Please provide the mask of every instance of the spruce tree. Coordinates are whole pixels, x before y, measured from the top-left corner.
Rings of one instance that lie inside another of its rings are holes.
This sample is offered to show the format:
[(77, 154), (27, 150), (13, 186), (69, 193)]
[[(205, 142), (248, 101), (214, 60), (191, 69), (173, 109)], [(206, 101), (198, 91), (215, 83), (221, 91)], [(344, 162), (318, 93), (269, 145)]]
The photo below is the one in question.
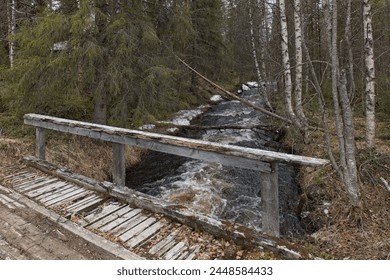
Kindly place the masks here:
[(21, 113), (32, 112), (79, 119), (92, 120), (96, 122), (136, 126), (145, 121), (152, 121), (155, 117), (159, 118), (183, 105), (183, 96), (176, 92), (176, 72), (169, 67), (164, 56), (164, 48), (159, 40), (152, 20), (144, 8), (144, 1), (81, 1), (63, 0), (55, 10), (48, 8), (42, 9), (33, 21), (27, 20), (21, 25), (21, 29), (16, 37), (18, 49), (15, 66), (2, 74), (7, 83), (3, 93), (12, 109)]

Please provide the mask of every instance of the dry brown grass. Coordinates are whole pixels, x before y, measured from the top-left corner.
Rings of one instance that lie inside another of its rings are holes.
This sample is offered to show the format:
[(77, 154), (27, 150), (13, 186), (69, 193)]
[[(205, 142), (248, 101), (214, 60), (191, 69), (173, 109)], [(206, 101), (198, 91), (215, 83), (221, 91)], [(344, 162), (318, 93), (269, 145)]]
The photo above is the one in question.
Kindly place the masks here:
[(12, 139), (0, 137), (0, 176), (4, 172), (4, 168), (10, 166), (16, 165), (23, 156), (32, 154), (34, 150), (33, 144), (30, 140), (16, 139)]
[[(378, 123), (377, 146), (375, 152), (369, 152), (365, 149), (364, 134), (364, 119), (356, 119), (356, 136), (357, 157), (363, 204), (363, 209), (355, 209), (349, 206), (348, 198), (343, 186), (338, 177), (337, 173), (329, 166), (315, 170), (308, 168), (301, 168), (299, 180), (302, 191), (302, 212), (306, 212), (307, 217), (302, 220), (311, 232), (307, 237), (299, 242), (315, 255), (323, 258), (342, 259), (390, 259), (390, 239), (389, 235), (390, 229), (390, 193), (386, 190), (381, 182), (381, 177), (390, 182), (390, 149), (389, 124), (383, 123)], [(326, 151), (324, 147), (324, 136), (320, 131), (312, 134), (312, 141), (310, 145), (301, 145), (299, 150), (301, 154), (327, 158)], [(332, 140), (336, 146), (335, 136)], [(333, 151), (337, 157), (337, 150)]]
[[(83, 137), (73, 136), (66, 140), (53, 140), (48, 142), (47, 147), (46, 157), (49, 162), (69, 168), (69, 169), (78, 173), (95, 179), (99, 181), (107, 180), (111, 177), (112, 163), (112, 148), (111, 144), (102, 141), (98, 141)], [(143, 151), (137, 148), (126, 146), (126, 164), (130, 166), (137, 163), (141, 157)]]
[[(50, 162), (67, 168), (78, 173), (95, 179), (101, 181), (109, 179), (111, 175), (112, 161), (112, 148), (110, 144), (104, 142), (96, 141), (86, 138), (75, 136), (64, 139), (60, 139), (56, 138), (48, 140), (46, 151), (46, 160)], [(34, 154), (34, 144), (32, 140), (26, 139), (22, 140), (16, 139), (0, 138), (0, 173), (5, 167), (18, 164), (23, 157)], [(138, 162), (144, 152), (140, 149), (132, 147), (126, 147), (126, 162), (129, 167)]]

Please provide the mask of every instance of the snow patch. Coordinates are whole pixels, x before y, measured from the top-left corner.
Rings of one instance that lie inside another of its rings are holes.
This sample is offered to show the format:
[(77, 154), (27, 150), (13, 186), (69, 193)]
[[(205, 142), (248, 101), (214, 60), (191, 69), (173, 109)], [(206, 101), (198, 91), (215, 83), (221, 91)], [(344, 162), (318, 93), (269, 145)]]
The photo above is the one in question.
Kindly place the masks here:
[(258, 83), (256, 82), (247, 82), (246, 85), (251, 88), (257, 88), (258, 87)]
[(190, 125), (191, 120), (201, 114), (206, 107), (207, 106), (201, 106), (196, 109), (192, 110), (183, 110), (179, 111), (174, 119), (166, 121), (160, 121), (159, 123), (171, 124), (176, 125), (180, 125), (184, 126), (186, 125)]
[(151, 130), (156, 128), (156, 125), (152, 124), (146, 124), (141, 126), (137, 129), (142, 130)]
[(250, 90), (250, 87), (245, 84), (242, 84), (241, 89), (242, 87), (242, 91), (246, 91)]
[(211, 101), (216, 102), (223, 100), (223, 98), (219, 95), (213, 95), (210, 99)]

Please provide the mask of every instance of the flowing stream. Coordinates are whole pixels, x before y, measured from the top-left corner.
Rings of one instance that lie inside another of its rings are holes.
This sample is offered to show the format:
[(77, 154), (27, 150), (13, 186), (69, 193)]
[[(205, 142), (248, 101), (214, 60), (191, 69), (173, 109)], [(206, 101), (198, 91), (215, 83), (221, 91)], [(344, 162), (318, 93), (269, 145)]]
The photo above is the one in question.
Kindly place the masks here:
[[(256, 171), (224, 166), (218, 163), (210, 163), (152, 151), (148, 151), (139, 164), (127, 170), (127, 179), (126, 185), (141, 192), (169, 201), (179, 203), (211, 217), (219, 219), (224, 219), (256, 229), (261, 229), (261, 197), (259, 193), (261, 176), (260, 172)], [(191, 116), (191, 124), (206, 126), (253, 126), (261, 124), (265, 116), (261, 113), (247, 107), (236, 101), (227, 101), (213, 96), (214, 105), (207, 107), (203, 106), (195, 111), (180, 112), (181, 116)], [(243, 129), (228, 129), (201, 129), (197, 130), (181, 129), (177, 132), (178, 136), (200, 139), (221, 143), (270, 150), (278, 149), (279, 145), (275, 140), (279, 134), (259, 128)], [(287, 165), (281, 164), (279, 168), (279, 189), (281, 228), (281, 234), (285, 236), (295, 236), (303, 233), (295, 209), (299, 199), (299, 189), (295, 182), (296, 173), (294, 167)], [(256, 88), (242, 93), (242, 97), (262, 107), (262, 99)], [(180, 116), (176, 119), (171, 121), (172, 125), (181, 123)]]

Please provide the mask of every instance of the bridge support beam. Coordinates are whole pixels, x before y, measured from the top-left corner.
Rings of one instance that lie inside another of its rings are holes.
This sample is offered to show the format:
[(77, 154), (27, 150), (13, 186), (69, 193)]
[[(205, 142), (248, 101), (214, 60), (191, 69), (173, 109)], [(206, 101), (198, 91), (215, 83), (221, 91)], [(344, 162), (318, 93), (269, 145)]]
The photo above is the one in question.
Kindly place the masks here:
[(125, 169), (125, 146), (124, 144), (112, 143), (113, 151), (113, 163), (112, 167), (113, 183), (118, 186), (120, 187), (124, 187), (125, 185), (126, 172)]
[(274, 162), (271, 165), (271, 173), (261, 173), (261, 187), (260, 185), (262, 212), (262, 228), (263, 232), (273, 236), (279, 237), (280, 235), (279, 207), (278, 188), (278, 164)]
[(42, 160), (45, 160), (45, 153), (46, 135), (47, 131), (43, 128), (37, 127), (36, 130), (36, 157)]

